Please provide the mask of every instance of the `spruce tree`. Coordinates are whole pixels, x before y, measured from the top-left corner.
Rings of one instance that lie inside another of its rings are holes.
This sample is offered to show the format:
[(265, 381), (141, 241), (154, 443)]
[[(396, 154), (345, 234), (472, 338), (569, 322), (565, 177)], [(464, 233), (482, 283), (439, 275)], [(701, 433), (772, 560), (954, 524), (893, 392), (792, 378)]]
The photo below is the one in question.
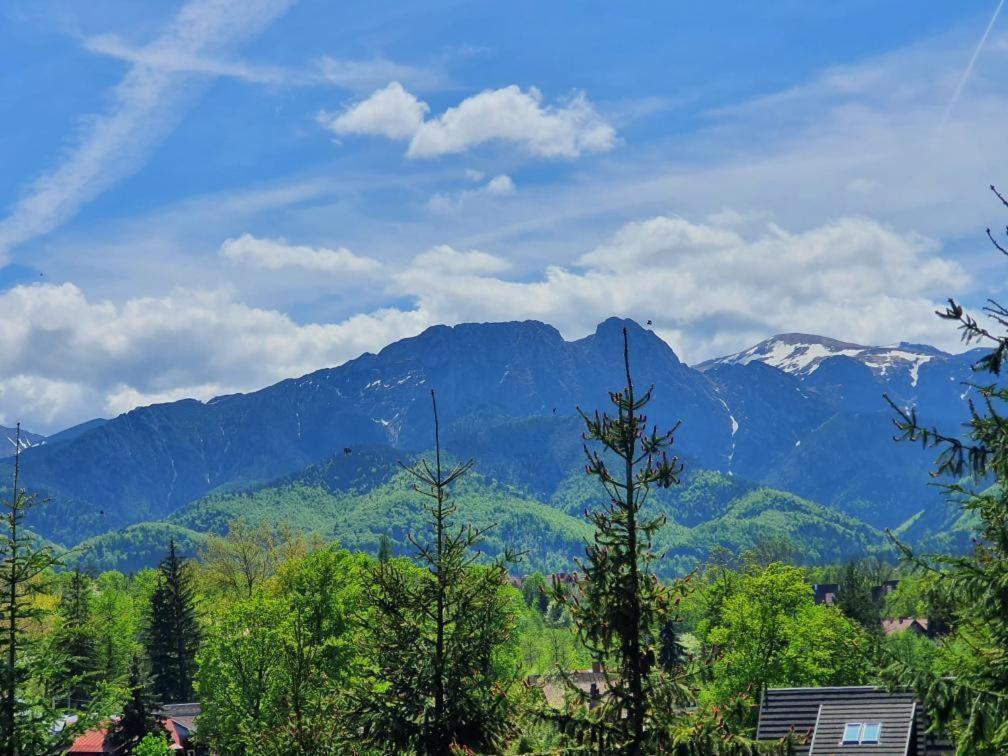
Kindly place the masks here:
[(175, 543), (171, 540), (168, 554), (159, 566), (158, 584), (152, 595), (144, 640), (153, 678), (154, 692), (167, 703), (192, 701), (196, 654), (200, 641), (200, 630), (196, 619), (194, 593), (190, 565), (178, 556)]
[(134, 656), (130, 668), (128, 687), (128, 697), (123, 707), (122, 714), (111, 729), (110, 738), (112, 745), (128, 753), (149, 734), (163, 732), (160, 717), (161, 705), (144, 670), (142, 661), (138, 656)]
[(688, 706), (693, 703), (686, 668), (673, 662), (679, 651), (668, 635), (678, 618), (676, 607), (685, 588), (684, 580), (667, 585), (657, 578), (652, 565), (659, 556), (652, 547), (653, 538), (665, 523), (665, 516), (649, 514), (645, 509), (650, 488), (677, 485), (683, 466), (670, 454), (675, 428), (665, 433), (649, 426), (642, 411), (652, 399), (653, 387), (638, 393), (631, 375), (628, 332), (623, 328), (623, 365), (626, 383), (621, 391), (609, 393), (616, 415), (578, 410), (585, 424), (586, 473), (598, 480), (609, 501), (587, 513), (596, 531), (583, 559), (579, 559), (573, 588), (555, 580), (552, 592), (555, 603), (568, 609), (581, 642), (604, 672), (605, 685), (598, 701), (568, 680), (573, 707), (557, 721), (574, 743), (600, 754), (701, 753), (754, 753), (761, 747), (730, 732), (722, 714), (688, 716)]
[(477, 565), (479, 543), (488, 529), (455, 523), (456, 507), (449, 499), (449, 488), (472, 468), (472, 460), (448, 467), (443, 466), (436, 401), (432, 390), (435, 447), (433, 465), (426, 459), (404, 469), (414, 481), (414, 490), (428, 499), (425, 509), (432, 531), (428, 540), (408, 535), (418, 567), (398, 558), (378, 563), (373, 572), (369, 634), (375, 666), (357, 697), (356, 713), (364, 739), (384, 752), (448, 753), (453, 746), (482, 752), (498, 752), (513, 726), (507, 689), (513, 681), (501, 670), (497, 657), (499, 650), (513, 641), (514, 624), (505, 590), (507, 575), (504, 563), (512, 554), (491, 565)]
[[(917, 670), (896, 663), (890, 671), (899, 683), (915, 685), (938, 726), (955, 735), (962, 753), (1008, 753), (1008, 419), (1003, 412), (1008, 395), (1002, 376), (1008, 351), (1008, 308), (992, 300), (984, 310), (992, 324), (987, 326), (968, 313), (961, 304), (950, 298), (947, 307), (936, 314), (958, 324), (964, 342), (988, 345), (991, 349), (974, 364), (974, 372), (984, 377), (970, 384), (975, 396), (968, 403), (970, 418), (966, 435), (923, 425), (914, 409), (893, 405), (899, 440), (919, 442), (926, 448), (937, 448), (936, 473), (956, 481), (946, 486), (952, 500), (976, 519), (978, 535), (971, 553), (964, 556), (924, 557), (900, 543), (909, 564), (934, 576), (935, 590), (956, 603), (944, 649), (962, 648), (964, 653), (952, 656), (952, 669), (922, 674)], [(987, 230), (988, 237), (1000, 253), (1008, 255), (1008, 246)], [(1006, 208), (1008, 201), (992, 184), (991, 190)]]
[(392, 540), (387, 534), (382, 534), (379, 540), (379, 543), (377, 555), (379, 562), (385, 563), (394, 556)]
[(87, 705), (98, 670), (98, 650), (91, 623), (90, 581), (78, 567), (74, 572), (62, 597), (59, 611), (61, 624), (53, 636), (55, 644), (65, 656), (65, 661), (57, 682), (64, 688), (70, 708), (81, 708)]
[(41, 619), (42, 611), (35, 599), (43, 591), (42, 576), (58, 564), (58, 559), (49, 547), (41, 545), (39, 541), (25, 526), (25, 518), (32, 509), (41, 503), (37, 497), (22, 489), (21, 470), (21, 436), (19, 423), (15, 435), (15, 449), (12, 490), (3, 505), (3, 527), (0, 533), (0, 615), (0, 652), (2, 656), (2, 694), (0, 704), (0, 752), (6, 756), (25, 756), (47, 753), (54, 747), (51, 726), (58, 716), (46, 699), (35, 695), (30, 686), (32, 669), (25, 661), (31, 642), (25, 632), (26, 624)]

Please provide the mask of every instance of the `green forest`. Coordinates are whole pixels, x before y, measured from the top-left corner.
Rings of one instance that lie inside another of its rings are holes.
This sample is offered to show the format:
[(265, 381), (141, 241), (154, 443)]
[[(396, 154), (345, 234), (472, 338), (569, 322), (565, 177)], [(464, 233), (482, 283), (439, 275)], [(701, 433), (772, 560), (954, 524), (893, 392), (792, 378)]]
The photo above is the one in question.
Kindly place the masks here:
[[(158, 714), (167, 703), (200, 703), (195, 747), (214, 754), (729, 754), (788, 753), (806, 737), (797, 732), (773, 741), (755, 739), (759, 702), (768, 687), (873, 685), (914, 691), (927, 709), (930, 723), (965, 754), (1008, 751), (1008, 529), (1008, 422), (997, 410), (1008, 394), (998, 383), (1008, 337), (993, 337), (954, 302), (940, 316), (960, 324), (966, 338), (993, 341), (977, 373), (987, 376), (966, 437), (925, 426), (912, 410), (893, 405), (894, 432), (903, 440), (934, 449), (952, 501), (977, 537), (964, 555), (919, 555), (903, 544), (899, 532), (880, 533), (789, 494), (751, 487), (716, 473), (686, 470), (675, 454), (675, 430), (650, 427), (645, 411), (655, 389), (633, 385), (631, 345), (624, 329), (625, 385), (611, 393), (611, 408), (584, 411), (585, 472), (567, 482), (549, 508), (472, 471), (474, 462), (441, 454), (436, 393), (431, 392), (432, 451), (382, 473), (387, 480), (366, 493), (337, 496), (311, 480), (246, 492), (213, 495), (179, 512), (168, 522), (140, 525), (66, 553), (34, 537), (25, 522), (41, 501), (24, 488), (17, 462), (0, 540), (0, 650), (0, 752), (13, 755), (59, 754), (84, 731), (104, 728), (117, 752), (150, 755), (172, 752)], [(883, 619), (922, 618), (941, 633), (884, 632)], [(863, 547), (857, 556), (830, 551), (829, 528), (844, 528)], [(605, 684), (585, 690), (575, 672), (595, 669)], [(813, 585), (834, 584), (835, 602), (817, 603)], [(135, 569), (136, 554), (159, 556), (158, 568)], [(898, 579), (895, 589), (882, 595), (872, 589)]]

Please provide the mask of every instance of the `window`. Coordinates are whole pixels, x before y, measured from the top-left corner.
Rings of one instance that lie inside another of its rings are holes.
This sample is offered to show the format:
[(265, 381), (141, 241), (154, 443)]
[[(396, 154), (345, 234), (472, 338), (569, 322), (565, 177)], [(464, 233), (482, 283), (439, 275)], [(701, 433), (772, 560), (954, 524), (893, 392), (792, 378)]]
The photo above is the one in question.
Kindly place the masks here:
[(843, 734), (842, 744), (845, 745), (859, 744), (861, 735), (862, 723), (846, 723)]
[(861, 743), (872, 744), (878, 744), (880, 737), (881, 727), (881, 723), (865, 723), (862, 728)]
[(844, 728), (841, 745), (879, 744), (880, 740), (881, 728), (881, 723), (867, 723), (855, 722), (853, 723), (846, 723)]

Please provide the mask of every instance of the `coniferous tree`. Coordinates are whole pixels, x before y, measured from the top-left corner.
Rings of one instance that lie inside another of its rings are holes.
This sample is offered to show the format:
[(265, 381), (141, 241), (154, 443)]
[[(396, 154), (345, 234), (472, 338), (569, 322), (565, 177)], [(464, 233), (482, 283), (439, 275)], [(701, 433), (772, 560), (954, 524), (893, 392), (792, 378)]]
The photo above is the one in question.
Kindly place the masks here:
[(144, 672), (142, 661), (138, 656), (134, 656), (130, 669), (127, 700), (124, 704), (121, 717), (116, 721), (110, 732), (110, 739), (113, 745), (128, 753), (149, 734), (164, 732), (160, 720), (161, 704), (148, 677)]
[(651, 542), (666, 521), (663, 515), (649, 515), (644, 509), (651, 486), (667, 487), (678, 483), (682, 467), (675, 457), (668, 457), (675, 429), (660, 434), (655, 426), (649, 429), (643, 410), (652, 398), (653, 387), (639, 393), (632, 382), (628, 332), (623, 328), (623, 362), (626, 384), (622, 391), (609, 393), (617, 415), (579, 411), (585, 423), (586, 474), (596, 478), (609, 498), (607, 503), (587, 513), (596, 531), (576, 574), (573, 589), (556, 580), (552, 592), (555, 603), (568, 609), (581, 642), (604, 671), (605, 688), (599, 701), (568, 681), (574, 707), (558, 719), (561, 729), (581, 746), (598, 754), (690, 753), (755, 753), (762, 747), (730, 731), (723, 711), (689, 717), (688, 706), (694, 703), (685, 668), (679, 667), (669, 674), (659, 662), (661, 630), (677, 620), (676, 607), (685, 589), (685, 580), (666, 585), (656, 577), (652, 565), (658, 557)]
[(3, 528), (0, 534), (0, 620), (0, 651), (2, 655), (2, 698), (0, 712), (0, 752), (6, 756), (23, 756), (46, 753), (55, 747), (51, 727), (58, 716), (44, 697), (35, 696), (29, 685), (32, 670), (25, 658), (31, 644), (25, 632), (25, 623), (40, 618), (42, 611), (34, 600), (42, 591), (41, 576), (58, 564), (58, 560), (49, 547), (40, 545), (38, 539), (25, 528), (25, 519), (29, 511), (41, 502), (22, 488), (21, 473), (21, 435), (18, 423), (15, 438), (13, 484), (9, 497), (4, 501)]
[(688, 660), (687, 652), (681, 641), (680, 635), (677, 629), (677, 623), (671, 619), (667, 619), (660, 627), (658, 642), (659, 647), (658, 656), (659, 663), (664, 670), (671, 673), (683, 667)]
[(665, 524), (664, 516), (649, 516), (642, 511), (651, 486), (667, 487), (678, 483), (682, 466), (667, 454), (673, 442), (672, 431), (661, 433), (649, 427), (641, 410), (651, 401), (652, 389), (637, 393), (630, 370), (628, 333), (623, 329), (626, 388), (609, 394), (617, 416), (596, 412), (590, 415), (579, 409), (586, 426), (584, 441), (601, 445), (602, 449), (585, 445), (586, 473), (597, 478), (610, 501), (587, 514), (595, 527), (594, 539), (586, 547), (586, 560), (581, 561), (573, 593), (558, 583), (554, 588), (555, 600), (568, 606), (579, 636), (597, 663), (616, 667), (606, 673), (607, 694), (595, 709), (600, 726), (591, 736), (600, 747), (618, 753), (643, 754), (653, 725), (655, 681), (651, 673), (657, 660), (656, 632), (672, 618), (676, 592), (658, 580), (651, 567), (656, 555), (652, 548), (652, 537)]
[[(986, 327), (951, 298), (946, 308), (936, 314), (959, 325), (964, 343), (988, 344), (992, 349), (975, 363), (974, 371), (987, 377), (971, 384), (977, 398), (969, 401), (970, 419), (966, 437), (920, 423), (915, 410), (893, 404), (899, 440), (915, 441), (927, 448), (939, 448), (936, 473), (960, 481), (947, 486), (952, 499), (978, 520), (978, 534), (972, 553), (959, 557), (922, 557), (901, 544), (906, 559), (916, 568), (934, 576), (934, 591), (955, 603), (950, 623), (952, 632), (943, 645), (947, 649), (963, 648), (965, 652), (952, 656), (952, 668), (935, 674), (897, 663), (890, 671), (899, 683), (916, 685), (937, 725), (956, 736), (961, 753), (1003, 753), (1008, 751), (1008, 538), (1008, 419), (1003, 412), (1008, 393), (1002, 377), (1008, 352), (1008, 308), (992, 300), (983, 310), (994, 324)], [(1008, 256), (1008, 247), (987, 230), (988, 237), (1000, 253)], [(993, 185), (989, 188), (1006, 208), (1008, 200)]]
[(61, 623), (54, 635), (54, 642), (66, 658), (57, 682), (64, 688), (71, 709), (86, 706), (98, 671), (98, 652), (96, 640), (93, 634), (90, 596), (91, 590), (90, 580), (77, 568), (71, 576), (70, 583), (62, 597), (59, 611)]
[(393, 557), (393, 546), (391, 538), (386, 534), (382, 534), (379, 540), (379, 544), (378, 548), (377, 557), (380, 562), (384, 563)]
[(189, 701), (193, 696), (193, 682), (195, 674), (195, 659), (200, 641), (200, 632), (195, 613), (194, 589), (189, 564), (178, 556), (173, 539), (169, 546), (169, 552), (158, 568), (158, 584), (152, 595), (144, 640), (153, 678), (154, 692), (167, 703)]
[(368, 635), (374, 644), (371, 654), (376, 664), (358, 697), (357, 714), (365, 740), (385, 752), (448, 753), (451, 747), (497, 752), (513, 726), (507, 688), (514, 680), (498, 658), (499, 650), (513, 642), (514, 625), (504, 588), (507, 574), (503, 563), (513, 554), (492, 565), (476, 565), (479, 544), (488, 529), (456, 524), (457, 507), (449, 501), (449, 487), (472, 468), (472, 461), (445, 468), (442, 464), (436, 399), (432, 390), (435, 447), (433, 466), (425, 459), (405, 469), (414, 480), (414, 490), (430, 499), (425, 508), (433, 531), (428, 541), (409, 536), (419, 567), (394, 558), (376, 565), (371, 588), (372, 617)]
[(859, 624), (870, 634), (877, 635), (881, 634), (881, 603), (872, 597), (873, 584), (875, 580), (871, 570), (864, 563), (853, 561), (844, 565), (840, 576), (837, 604), (845, 615)]

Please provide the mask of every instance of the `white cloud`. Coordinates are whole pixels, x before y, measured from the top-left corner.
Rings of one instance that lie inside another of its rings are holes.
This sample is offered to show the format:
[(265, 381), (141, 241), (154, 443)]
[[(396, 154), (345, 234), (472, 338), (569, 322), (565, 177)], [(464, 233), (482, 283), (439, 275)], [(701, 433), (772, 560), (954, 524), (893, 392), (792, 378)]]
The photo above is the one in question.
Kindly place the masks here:
[[(484, 185), (474, 190), (464, 190), (453, 193), (438, 192), (431, 196), (427, 204), (429, 209), (436, 213), (447, 214), (458, 212), (468, 200), (482, 196), (500, 197), (511, 196), (515, 194), (517, 190), (514, 182), (506, 173), (494, 177)], [(478, 175), (478, 179), (474, 174), (468, 176), (471, 180), (478, 181), (482, 180), (484, 174), (477, 172), (471, 172)]]
[[(17, 245), (49, 232), (71, 218), (85, 205), (117, 182), (140, 168), (156, 145), (171, 132), (201, 91), (186, 75), (150, 67), (137, 61), (112, 91), (110, 108), (102, 115), (89, 120), (83, 135), (54, 170), (39, 177), (0, 222), (0, 257)], [(192, 0), (182, 7), (166, 30), (143, 50), (156, 59), (193, 56), (237, 46), (255, 37), (291, 4), (291, 0)]]
[[(165, 296), (132, 298), (120, 303), (91, 301), (73, 284), (20, 286), (0, 294), (0, 417), (45, 432), (92, 416), (122, 411), (137, 403), (248, 390), (344, 361), (437, 323), (535, 318), (554, 324), (568, 337), (581, 337), (611, 314), (650, 320), (685, 360), (694, 361), (744, 348), (773, 333), (797, 329), (869, 344), (911, 340), (955, 347), (955, 334), (931, 314), (948, 290), (967, 285), (968, 277), (958, 265), (943, 258), (935, 241), (913, 234), (899, 233), (867, 218), (845, 218), (796, 232), (765, 224), (757, 231), (725, 228), (664, 215), (626, 224), (581, 257), (577, 267), (550, 266), (531, 276), (507, 278), (511, 263), (498, 255), (440, 245), (418, 254), (405, 266), (391, 269), (383, 297), (395, 297), (413, 304), (373, 309), (333, 323), (297, 323), (281, 312), (244, 305), (228, 290), (178, 289)], [(249, 238), (264, 264), (330, 265), (329, 251)]]
[(498, 175), (489, 181), (483, 190), (490, 195), (502, 196), (511, 195), (515, 193), (516, 189), (513, 180), (507, 175)]
[(218, 250), (221, 256), (232, 261), (270, 270), (278, 270), (286, 268), (297, 268), (319, 272), (359, 274), (375, 273), (382, 269), (381, 263), (373, 259), (356, 255), (346, 248), (331, 249), (289, 244), (286, 240), (258, 238), (246, 233), (239, 237), (226, 239)]
[(867, 343), (889, 343), (903, 339), (927, 341), (950, 348), (956, 344), (955, 335), (931, 314), (946, 293), (969, 283), (962, 267), (939, 256), (937, 243), (918, 235), (898, 233), (867, 218), (846, 218), (795, 233), (767, 224), (759, 233), (747, 233), (661, 216), (625, 225), (602, 244), (581, 257), (578, 269), (549, 266), (540, 279), (513, 282), (488, 273), (448, 276), (426, 270), (420, 258), (395, 278), (398, 293), (418, 297), (419, 307), (431, 322), (539, 318), (558, 326), (565, 334), (577, 336), (590, 331), (599, 320), (613, 314), (652, 320), (683, 357), (695, 361), (746, 346), (773, 333), (800, 330)]
[(460, 276), (474, 276), (488, 275), (501, 272), (509, 268), (510, 264), (501, 258), (477, 250), (458, 251), (447, 245), (440, 245), (418, 255), (413, 260), (412, 269), (423, 273), (446, 274)]
[(319, 123), (338, 135), (351, 134), (365, 134), (380, 135), (392, 139), (405, 139), (411, 137), (421, 126), (429, 110), (429, 106), (404, 89), (398, 82), (393, 82), (386, 87), (373, 93), (370, 97), (347, 108), (341, 113), (336, 115), (323, 111), (317, 117)]
[(167, 296), (135, 298), (118, 305), (107, 301), (90, 301), (76, 285), (22, 286), (0, 293), (0, 349), (6, 357), (0, 367), (0, 417), (24, 420), (26, 427), (48, 432), (99, 414), (114, 414), (140, 404), (189, 396), (205, 400), (217, 394), (256, 389), (287, 377), (336, 364), (389, 341), (417, 333), (426, 324), (419, 313), (381, 309), (334, 324), (298, 324), (280, 312), (250, 307), (234, 300), (229, 291), (178, 290)]
[(287, 68), (218, 57), (177, 48), (162, 49), (131, 45), (115, 34), (100, 34), (84, 39), (83, 46), (86, 51), (168, 73), (199, 74), (214, 77), (225, 77), (256, 84), (292, 86), (310, 86), (329, 85), (357, 91), (370, 90), (391, 80), (408, 82), (415, 86), (429, 89), (443, 86), (444, 76), (435, 70), (395, 62), (381, 58), (359, 60), (322, 56), (309, 66), (301, 68)]
[(579, 93), (556, 105), (544, 105), (542, 94), (534, 87), (525, 92), (515, 85), (495, 90), (487, 90), (466, 99), (438, 116), (428, 119), (429, 106), (404, 89), (397, 81), (335, 115), (325, 112), (319, 114), (319, 122), (337, 135), (352, 134), (380, 135), (392, 139), (409, 140), (407, 155), (414, 158), (428, 158), (465, 151), (488, 142), (499, 141), (519, 144), (533, 154), (545, 157), (576, 157), (586, 152), (599, 152), (611, 150), (616, 144), (616, 131), (599, 114), (583, 94)]

